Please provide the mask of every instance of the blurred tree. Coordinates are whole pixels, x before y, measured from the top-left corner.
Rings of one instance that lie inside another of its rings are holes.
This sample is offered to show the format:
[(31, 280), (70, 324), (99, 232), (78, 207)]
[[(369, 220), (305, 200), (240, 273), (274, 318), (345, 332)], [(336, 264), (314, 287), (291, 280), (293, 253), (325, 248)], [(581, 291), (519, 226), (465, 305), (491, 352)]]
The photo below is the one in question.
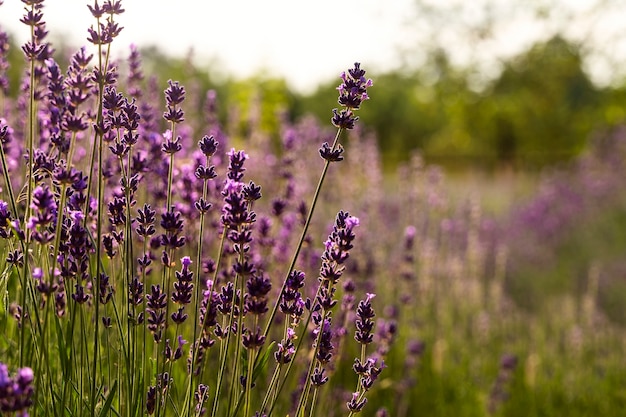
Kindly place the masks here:
[(535, 44), (532, 48), (507, 62), (501, 75), (479, 97), (476, 103), (469, 111), (466, 126), (471, 136), (482, 143), (475, 146), (476, 151), (495, 157), (499, 161), (511, 162), (515, 161), (538, 164), (548, 163), (571, 158), (583, 149), (591, 132), (606, 121), (602, 115), (603, 93), (592, 84), (582, 67), (583, 63), (579, 48), (557, 36), (544, 43)]
[(269, 135), (276, 140), (280, 132), (280, 118), (282, 113), (289, 111), (293, 98), (293, 94), (289, 89), (285, 80), (271, 77), (265, 74), (260, 74), (243, 80), (231, 80), (227, 82), (228, 92), (226, 99), (226, 105), (238, 113), (238, 120), (232, 133), (241, 138), (252, 139), (251, 135), (259, 133)]
[[(583, 149), (590, 134), (598, 127), (623, 122), (626, 116), (623, 106), (626, 90), (617, 83), (600, 87), (589, 78), (587, 57), (597, 54), (589, 35), (574, 41), (564, 35), (570, 25), (564, 15), (577, 22), (573, 8), (563, 6), (563, 16), (556, 12), (563, 0), (523, 2), (513, 0), (506, 5), (490, 0), (469, 3), (458, 0), (443, 2), (416, 0), (417, 16), (408, 16), (408, 22), (418, 35), (403, 51), (404, 65), (392, 71), (380, 74), (363, 63), (374, 83), (371, 93), (372, 100), (364, 105), (360, 113), (365, 125), (376, 132), (383, 155), (389, 164), (408, 159), (414, 150), (420, 149), (431, 162), (488, 166), (507, 164), (541, 165), (571, 158)], [(256, 130), (275, 139), (279, 136), (279, 113), (286, 114), (291, 120), (310, 112), (329, 123), (332, 107), (337, 107), (337, 79), (329, 81), (310, 94), (295, 94), (284, 80), (262, 73), (244, 80), (216, 76), (217, 63), (202, 67), (194, 63), (191, 56), (186, 59), (167, 57), (157, 47), (141, 49), (146, 73), (157, 74), (159, 85), (165, 86), (168, 78), (179, 80), (194, 98), (188, 101), (186, 111), (202, 113), (206, 89), (218, 91), (220, 117), (235, 138), (249, 139)], [(516, 34), (525, 22), (542, 22), (542, 35), (515, 55), (498, 54), (497, 36)], [(11, 95), (16, 95), (20, 80), (13, 79), (22, 71), (23, 59), (20, 49), (13, 46), (10, 50)], [(236, 121), (226, 121), (227, 114), (236, 114)], [(594, 7), (594, 16), (601, 11)]]
[[(441, 163), (468, 163), (486, 165), (518, 163), (540, 165), (570, 158), (582, 150), (592, 130), (608, 122), (605, 107), (609, 105), (607, 92), (594, 86), (584, 71), (581, 49), (558, 35), (545, 42), (539, 42), (526, 51), (503, 63), (503, 70), (499, 76), (477, 89), (472, 82), (474, 68), (462, 69), (453, 66), (446, 51), (442, 49), (434, 50), (419, 70), (399, 70), (383, 74), (370, 74), (375, 80), (371, 93), (372, 100), (364, 105), (360, 113), (368, 126), (377, 132), (381, 148), (388, 161), (406, 160), (413, 150), (419, 149), (431, 160)], [(323, 118), (328, 118), (330, 107), (336, 103), (331, 84), (320, 87), (314, 94), (299, 99), (296, 114), (310, 111)], [(617, 122), (616, 111), (612, 110), (612, 121)]]

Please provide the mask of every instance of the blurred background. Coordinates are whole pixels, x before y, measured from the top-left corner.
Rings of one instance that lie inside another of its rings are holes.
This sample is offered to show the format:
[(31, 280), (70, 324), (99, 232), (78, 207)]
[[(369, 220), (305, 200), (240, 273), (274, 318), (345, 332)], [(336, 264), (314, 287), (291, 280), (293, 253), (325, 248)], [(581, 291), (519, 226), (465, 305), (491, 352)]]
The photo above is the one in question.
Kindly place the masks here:
[[(129, 54), (124, 45), (137, 44), (151, 73), (183, 81), (192, 76), (206, 88), (216, 88), (226, 109), (235, 105), (245, 114), (253, 97), (259, 103), (267, 133), (277, 136), (276, 112), (286, 110), (292, 120), (308, 112), (327, 120), (335, 103), (335, 87), (340, 72), (358, 60), (376, 82), (371, 101), (361, 111), (362, 120), (377, 136), (387, 170), (408, 159), (414, 150), (420, 150), (426, 159), (452, 169), (534, 169), (569, 160), (582, 152), (595, 132), (620, 123), (624, 117), (622, 99), (624, 95), (626, 60), (625, 2), (621, 0), (478, 0), (470, 2), (451, 0), (344, 1), (340, 5), (330, 0), (324, 0), (305, 4), (286, 0), (214, 2), (177, 1), (176, 6), (165, 0), (136, 0), (124, 3), (126, 11), (119, 19), (124, 28), (113, 49), (122, 59)], [(91, 17), (83, 0), (49, 0), (44, 13), (52, 39), (73, 48), (85, 44)], [(9, 0), (2, 7), (0, 25), (13, 35), (10, 41), (19, 46), (29, 34), (20, 22), (22, 2)], [(18, 46), (11, 49), (14, 62), (10, 70), (13, 77), (19, 77), (22, 57)]]
[[(513, 380), (509, 403), (500, 415), (523, 416), (621, 416), (626, 405), (626, 207), (626, 0), (321, 0), (306, 3), (286, 0), (251, 1), (125, 0), (119, 22), (124, 29), (112, 48), (125, 72), (131, 43), (139, 47), (148, 84), (163, 92), (169, 78), (181, 82), (193, 98), (184, 103), (189, 122), (206, 119), (202, 99), (210, 88), (217, 92), (221, 121), (234, 145), (255, 149), (255, 138), (269, 139), (279, 154), (286, 124), (306, 127), (311, 114), (329, 128), (340, 73), (359, 61), (375, 83), (359, 113), (361, 130), (346, 138), (347, 158), (335, 180), (350, 178), (353, 192), (341, 196), (341, 204), (354, 205), (380, 197), (380, 206), (366, 203), (359, 210), (378, 210), (367, 228), (360, 274), (370, 273), (379, 282), (394, 282), (387, 301), (397, 302), (399, 294), (412, 294), (418, 302), (402, 311), (410, 320), (399, 333), (405, 346), (390, 355), (390, 367), (403, 377), (408, 366), (420, 368), (415, 380), (406, 381), (404, 411), (393, 415), (415, 415), (414, 410), (428, 410), (428, 415), (483, 416), (486, 402), (501, 396), (497, 382)], [(94, 21), (82, 0), (46, 0), (45, 19), (61, 65), (78, 46), (86, 45), (87, 29)], [(28, 37), (19, 21), (23, 11), (20, 0), (6, 0), (0, 9), (0, 27), (10, 34), (9, 62), (10, 97), (18, 97), (25, 62), (19, 45)], [(382, 404), (400, 391), (382, 388), (378, 401)], [(370, 250), (381, 259), (377, 269), (369, 268)], [(412, 356), (424, 355), (411, 366), (404, 363)], [(519, 359), (519, 366), (512, 365), (511, 352)]]
[[(621, 154), (611, 145), (625, 119), (626, 79), (626, 0), (397, 0), (390, 2), (350, 0), (337, 3), (331, 0), (303, 3), (285, 0), (206, 2), (151, 0), (123, 1), (124, 13), (118, 19), (124, 29), (113, 45), (113, 54), (124, 64), (134, 43), (140, 50), (145, 70), (163, 87), (169, 79), (178, 80), (191, 91), (216, 90), (222, 120), (234, 142), (245, 148), (247, 140), (262, 133), (280, 148), (282, 120), (298, 121), (311, 113), (325, 124), (336, 102), (339, 74), (358, 60), (374, 82), (369, 101), (358, 111), (366, 134), (375, 138), (389, 190), (397, 189), (395, 173), (418, 156), (426, 166), (439, 166), (447, 181), (442, 182), (454, 206), (470, 199), (480, 202), (483, 211), (511, 229), (535, 229), (534, 243), (525, 244), (541, 252), (564, 251), (549, 268), (520, 254), (511, 255), (519, 265), (507, 276), (509, 289), (520, 305), (533, 306), (550, 291), (577, 291), (576, 276), (585, 275), (590, 262), (606, 262), (620, 272), (626, 239), (619, 231), (625, 223), (619, 190), (610, 190), (618, 198), (604, 201), (597, 196), (597, 179), (578, 178), (590, 173), (579, 167), (584, 159), (595, 159), (613, 177), (608, 183), (622, 183), (622, 173), (602, 158)], [(84, 0), (48, 0), (43, 12), (60, 62), (79, 46), (86, 45), (87, 29), (94, 22)], [(10, 95), (17, 96), (24, 63), (20, 46), (30, 35), (19, 21), (24, 9), (22, 1), (8, 0), (1, 7), (0, 24), (10, 35), (9, 61)], [(626, 323), (626, 311), (621, 300), (626, 297), (626, 279), (620, 274), (604, 292), (610, 316)], [(582, 216), (582, 207), (601, 206)], [(196, 101), (196, 112), (202, 114), (202, 102)], [(511, 231), (510, 240), (523, 240)]]

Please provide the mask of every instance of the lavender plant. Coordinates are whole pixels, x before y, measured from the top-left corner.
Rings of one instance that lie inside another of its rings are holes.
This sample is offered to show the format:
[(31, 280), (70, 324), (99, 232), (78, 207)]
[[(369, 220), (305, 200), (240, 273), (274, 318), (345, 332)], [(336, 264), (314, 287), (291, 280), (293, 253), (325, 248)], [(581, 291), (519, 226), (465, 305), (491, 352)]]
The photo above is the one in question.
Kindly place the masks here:
[[(79, 48), (64, 61), (48, 42), (42, 1), (27, 0), (23, 20), (33, 32), (24, 48), (25, 72), (18, 97), (7, 95), (7, 36), (0, 30), (0, 152), (3, 172), (0, 223), (0, 331), (0, 411), (9, 415), (311, 416), (382, 415), (516, 415), (517, 409), (530, 414), (597, 409), (604, 416), (621, 400), (609, 388), (623, 383), (623, 331), (604, 320), (597, 298), (619, 276), (599, 261), (587, 266), (589, 284), (582, 300), (560, 297), (548, 317), (534, 316), (517, 308), (510, 298), (510, 280), (521, 262), (544, 264), (575, 221), (602, 217), (604, 203), (620, 207), (623, 147), (618, 146), (584, 159), (569, 177), (556, 177), (527, 205), (519, 205), (503, 228), (487, 216), (474, 194), (457, 204), (447, 191), (444, 172), (415, 155), (409, 164), (383, 176), (376, 140), (358, 123), (356, 114), (372, 84), (358, 64), (341, 75), (338, 104), (327, 127), (310, 118), (293, 121), (280, 115), (280, 150), (261, 129), (259, 100), (255, 100), (243, 139), (232, 127), (241, 125), (237, 111), (230, 111), (226, 124), (218, 116), (219, 97), (214, 91), (202, 91), (195, 80), (160, 82), (144, 72), (140, 50), (131, 45), (124, 60), (114, 53), (124, 11), (119, 1), (94, 2), (88, 7), (95, 20), (87, 35), (91, 46)], [(497, 362), (505, 353), (518, 359), (514, 379), (512, 366)]]
[[(0, 203), (2, 248), (5, 259), (2, 284), (11, 307), (11, 320), (3, 316), (8, 339), (0, 344), (6, 357), (0, 368), (0, 404), (3, 411), (24, 415), (225, 415), (268, 415), (283, 407), (281, 391), (290, 378), (292, 364), (309, 372), (295, 413), (313, 415), (333, 356), (332, 309), (336, 303), (337, 282), (345, 267), (359, 221), (341, 210), (326, 244), (315, 296), (306, 286), (305, 272), (295, 269), (297, 264), (309, 265), (300, 255), (306, 241), (310, 243), (309, 230), (330, 164), (344, 160), (341, 133), (354, 128), (358, 111), (372, 83), (358, 64), (341, 75), (338, 100), (342, 110), (333, 110), (332, 124), (338, 129), (331, 145), (326, 141), (318, 151), (325, 163), (311, 202), (292, 206), (295, 177), (289, 176), (284, 197), (276, 196), (258, 218), (255, 202), (262, 200), (261, 186), (245, 179), (248, 154), (242, 150), (223, 150), (228, 141), (215, 116), (202, 121), (206, 133), (194, 149), (187, 148), (193, 132), (185, 126), (185, 87), (170, 79), (164, 93), (165, 110), (159, 122), (152, 83), (145, 84), (138, 48), (131, 46), (125, 83), (112, 53), (112, 44), (122, 28), (117, 21), (124, 12), (120, 0), (96, 1), (88, 7), (96, 22), (87, 30), (93, 53), (83, 46), (72, 57), (65, 73), (55, 60), (53, 47), (46, 41), (43, 0), (25, 0), (22, 22), (31, 28), (31, 38), (22, 48), (28, 65), (19, 104), (7, 103), (1, 116), (2, 165), (4, 176), (3, 199)], [(6, 96), (7, 36), (1, 34), (0, 65), (2, 94)], [(295, 242), (290, 264), (284, 258), (285, 247), (273, 252), (279, 237), (282, 243)], [(214, 114), (215, 96), (208, 94), (208, 115)], [(24, 123), (12, 116), (13, 104)], [(12, 378), (8, 366), (20, 368)], [(285, 157), (295, 139), (287, 140)], [(300, 227), (300, 239), (290, 239)], [(283, 281), (275, 276), (282, 269)]]

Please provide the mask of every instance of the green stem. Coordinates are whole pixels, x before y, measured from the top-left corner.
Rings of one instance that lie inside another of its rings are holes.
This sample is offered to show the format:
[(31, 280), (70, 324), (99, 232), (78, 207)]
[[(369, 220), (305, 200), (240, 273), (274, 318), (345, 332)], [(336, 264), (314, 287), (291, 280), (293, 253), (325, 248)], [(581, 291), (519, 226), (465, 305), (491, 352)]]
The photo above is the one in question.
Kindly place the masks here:
[[(302, 344), (304, 340), (312, 315), (313, 309), (310, 309), (308, 313), (306, 318), (304, 322), (303, 328), (298, 338), (298, 342), (295, 346), (295, 351), (292, 359), (287, 366), (284, 377), (276, 393), (276, 399), (280, 395), (293, 365), (295, 357), (300, 350)], [(270, 417), (275, 405), (276, 405), (276, 401), (274, 400), (268, 412), (267, 417)], [(317, 299), (320, 293), (320, 288), (319, 286), (313, 299), (313, 301)]]
[[(104, 159), (103, 156), (103, 132), (95, 131), (95, 140), (90, 169), (90, 174), (93, 174), (93, 166), (95, 158), (96, 147), (97, 149), (98, 172), (97, 177), (97, 208), (96, 231), (96, 263), (94, 291), (94, 300), (93, 365), (91, 371), (90, 404), (90, 416), (95, 417), (96, 413), (98, 368), (99, 332), (100, 319), (99, 314), (100, 285), (102, 266), (101, 262), (102, 254), (102, 218), (104, 191), (103, 172)], [(97, 123), (99, 127), (103, 124), (103, 107), (104, 81), (101, 79), (98, 86), (98, 104)], [(102, 45), (98, 44), (98, 63), (100, 72), (104, 75), (108, 69), (108, 61), (110, 54), (110, 44), (108, 44), (105, 58), (103, 63)], [(91, 178), (88, 185), (88, 190), (85, 214), (85, 224), (87, 220), (89, 211), (89, 198), (91, 190)], [(97, 22), (97, 27), (100, 28), (100, 21), (98, 17)]]
[[(194, 311), (197, 312), (199, 311), (200, 300), (202, 295), (202, 290), (199, 280), (201, 269), (203, 246), (204, 223), (205, 219), (205, 212), (201, 210), (199, 222), (198, 244), (196, 256), (196, 281)], [(183, 409), (185, 410), (186, 415), (190, 415), (193, 393), (195, 369), (194, 369), (197, 358), (197, 353), (198, 347), (195, 343), (199, 344), (198, 337), (198, 328), (199, 320), (194, 317), (194, 323), (192, 343), (193, 343), (192, 348), (191, 369), (185, 402)], [(203, 201), (206, 201), (207, 195), (207, 181), (204, 179), (202, 197)], [(206, 157), (205, 164), (208, 168), (210, 162), (210, 158)], [(210, 303), (211, 297), (209, 297), (208, 303)], [(207, 308), (211, 306), (208, 304)]]
[[(365, 363), (366, 351), (366, 344), (361, 344), (361, 349), (360, 360), (362, 366)], [(357, 381), (355, 393), (360, 391), (362, 387), (361, 380), (360, 376), (358, 376)]]
[(279, 363), (276, 367), (272, 376), (262, 403), (260, 410), (264, 413), (269, 400), (272, 395), (275, 386), (278, 382), (280, 376), (280, 372), (283, 365)]
[(216, 417), (217, 415), (219, 394), (220, 393), (226, 366), (227, 358), (227, 354), (229, 349), (231, 334), (231, 328), (233, 316), (234, 305), (233, 304), (229, 320), (225, 329), (226, 333), (226, 340), (223, 344), (220, 354), (220, 365), (213, 402), (211, 417)]
[[(223, 380), (226, 362), (226, 355), (228, 350), (230, 338), (230, 323), (224, 331), (227, 331), (226, 342), (221, 344), (220, 361), (220, 368), (218, 374), (212, 408), (210, 417), (214, 417), (217, 415), (219, 394)], [(214, 286), (217, 282), (217, 277), (223, 253), (227, 230), (225, 225), (222, 230), (222, 234), (214, 275)], [(233, 314), (231, 310), (231, 316)], [(208, 314), (208, 307), (207, 312)]]
[[(250, 356), (248, 359), (248, 367), (246, 375), (245, 402), (245, 406), (244, 408), (245, 412), (244, 417), (249, 415), (250, 404), (251, 400), (252, 380), (254, 365), (256, 361), (257, 347), (255, 346), (248, 350)], [(254, 318), (252, 326), (252, 331), (256, 331), (258, 324), (259, 316), (254, 314)], [(236, 414), (240, 402), (239, 400), (235, 410)]]
[[(11, 181), (9, 175), (8, 167), (6, 157), (4, 150), (4, 144), (0, 144), (0, 155), (5, 183), (7, 187), (9, 196), (9, 200), (11, 205), (11, 209), (14, 217), (19, 220), (17, 208), (16, 201)], [(18, 239), (21, 246), (23, 252), (24, 250), (24, 240)]]
[(328, 317), (330, 312), (322, 311), (322, 318), (320, 322), (318, 334), (317, 334), (313, 351), (313, 355), (307, 374), (305, 381), (305, 385), (299, 401), (297, 409), (294, 417), (299, 417), (303, 413), (306, 406), (307, 401), (311, 384), (310, 380), (314, 370), (317, 365), (318, 361), (316, 357), (319, 349), (319, 344), (320, 344), (323, 331), (324, 324)]
[(244, 417), (249, 416), (251, 397), (252, 382), (252, 378), (254, 367), (254, 363), (256, 359), (257, 348), (256, 347), (249, 349), (250, 357), (248, 361), (248, 367), (246, 375), (245, 404), (244, 411), (245, 409)]
[[(170, 153), (169, 162), (168, 173), (167, 192), (165, 212), (168, 212), (172, 206), (172, 189), (173, 175), (174, 153)], [(169, 249), (168, 256), (169, 265), (165, 265), (162, 276), (162, 287), (164, 292), (168, 294), (171, 282), (173, 249)], [(166, 304), (165, 321), (165, 326), (163, 330), (163, 335), (159, 344), (163, 351), (165, 347), (165, 342), (167, 339), (167, 331), (169, 315), (169, 299)], [(156, 417), (161, 416), (161, 404), (164, 404), (166, 409), (167, 407), (166, 401), (162, 401), (161, 396), (167, 397), (167, 390), (164, 390), (162, 394), (160, 392), (156, 395), (158, 399), (157, 404)], [(176, 125), (174, 122), (170, 122), (172, 139), (175, 138), (176, 130)], [(162, 370), (158, 366), (157, 368), (162, 376), (165, 371), (165, 361), (161, 364)]]
[(313, 396), (311, 404), (311, 408), (309, 414), (310, 417), (313, 417), (314, 415), (315, 408), (317, 403), (317, 399), (319, 392), (319, 387), (316, 386), (314, 389), (313, 394)]
[[(29, 109), (28, 130), (28, 139), (27, 143), (29, 155), (27, 193), (27, 201), (23, 223), (24, 227), (30, 216), (31, 210), (32, 194), (34, 187), (34, 156), (35, 104), (35, 60), (31, 58), (30, 61)], [(22, 287), (26, 289), (26, 282), (29, 276), (28, 272), (30, 237), (30, 229), (23, 227), (25, 235), (24, 262), (22, 279), (23, 283)], [(26, 291), (22, 291), (21, 305), (23, 306), (23, 317), (28, 314)], [(21, 333), (20, 346), (23, 347), (25, 343), (25, 335), (26, 331), (25, 326), (21, 326)], [(24, 356), (25, 349), (20, 349), (20, 358), (19, 365), (23, 368), (25, 359)], [(31, 40), (35, 45), (34, 27), (31, 25)], [(31, 5), (31, 12), (34, 12), (34, 5)], [(17, 219), (17, 211), (15, 214)]]
[[(298, 259), (300, 251), (302, 247), (311, 222), (316, 205), (320, 195), (323, 183), (330, 165), (330, 161), (326, 160), (319, 180), (316, 188), (308, 214), (299, 240), (292, 258), (284, 280), (268, 319), (264, 333), (264, 336), (268, 336), (272, 324), (276, 314), (289, 276), (294, 269)], [(331, 150), (335, 150), (338, 144), (339, 139), (343, 129), (339, 128), (335, 137)]]
[[(237, 274), (235, 280), (235, 289), (233, 303), (233, 313), (234, 311), (234, 302), (237, 296), (237, 289), (240, 292), (238, 308), (239, 313), (237, 316), (237, 331), (235, 349), (235, 353), (233, 359), (233, 378), (231, 379), (231, 383), (228, 406), (227, 416), (231, 416), (231, 411), (233, 406), (234, 394), (239, 383), (238, 377), (240, 374), (240, 359), (241, 345), (242, 345), (244, 305), (243, 304), (245, 286), (244, 277), (245, 276)], [(244, 262), (243, 246), (239, 255), (240, 264)]]

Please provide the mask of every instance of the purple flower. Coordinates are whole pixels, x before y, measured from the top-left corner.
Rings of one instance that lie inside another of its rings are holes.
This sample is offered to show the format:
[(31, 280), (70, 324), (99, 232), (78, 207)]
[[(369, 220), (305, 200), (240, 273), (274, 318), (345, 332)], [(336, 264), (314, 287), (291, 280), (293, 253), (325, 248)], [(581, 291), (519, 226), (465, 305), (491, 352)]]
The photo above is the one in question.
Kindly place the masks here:
[(246, 283), (248, 294), (245, 303), (245, 311), (257, 315), (261, 315), (267, 312), (267, 295), (271, 289), (271, 282), (268, 277), (262, 274), (252, 274)]
[(152, 285), (150, 293), (147, 296), (147, 318), (148, 328), (153, 335), (154, 340), (157, 344), (160, 342), (162, 335), (162, 329), (165, 325), (165, 309), (167, 305), (167, 294), (162, 291), (160, 285)]
[(365, 71), (360, 68), (360, 63), (355, 63), (353, 69), (348, 70), (347, 75), (345, 72), (340, 75), (343, 81), (337, 88), (339, 92), (339, 104), (347, 108), (356, 110), (360, 108), (361, 103), (369, 98), (367, 94), (367, 88), (371, 87), (373, 84), (372, 80), (364, 78)]
[(5, 96), (8, 95), (9, 89), (9, 81), (7, 75), (7, 70), (9, 67), (8, 56), (9, 46), (10, 48), (9, 39), (7, 33), (3, 31), (0, 31), (0, 90)]
[(33, 370), (27, 367), (19, 369), (12, 378), (9, 372), (6, 364), (0, 362), (0, 410), (1, 414), (8, 413), (11, 415), (28, 416), (27, 409), (33, 404), (34, 386), (33, 388), (34, 375)]
[(106, 0), (102, 8), (102, 10), (106, 13), (113, 15), (118, 15), (124, 13), (125, 10), (121, 7), (121, 0)]
[(342, 82), (337, 89), (339, 93), (338, 103), (345, 108), (340, 110), (333, 109), (333, 116), (331, 120), (333, 125), (341, 129), (353, 129), (356, 121), (358, 117), (354, 116), (353, 110), (358, 110), (362, 102), (368, 99), (367, 89), (373, 85), (372, 80), (364, 78), (365, 71), (361, 69), (359, 63), (355, 63), (353, 68), (341, 74)]
[(334, 349), (334, 345), (332, 343), (332, 334), (331, 321), (329, 317), (315, 330), (318, 335), (319, 343), (317, 351), (316, 357), (320, 363), (324, 364), (328, 363), (331, 359), (333, 354)]
[(295, 319), (299, 318), (303, 313), (303, 307), (304, 303), (301, 296), (300, 289), (304, 286), (305, 276), (304, 272), (297, 270), (293, 270), (288, 276), (285, 284), (285, 288), (282, 294), (281, 301), (279, 305), (280, 311), (286, 315), (290, 316)]
[(156, 408), (157, 394), (156, 387), (151, 385), (148, 389), (147, 393), (146, 402), (146, 412), (149, 416), (150, 415), (154, 414)]
[[(277, 344), (277, 350), (274, 354), (274, 357), (277, 363), (281, 364), (285, 364), (289, 363), (292, 359), (296, 352), (295, 347), (293, 343), (293, 335), (291, 338), (288, 333), (288, 337)], [(288, 330), (292, 330), (293, 333), (293, 328), (288, 328)]]
[[(176, 281), (173, 285), (174, 289), (171, 299), (174, 303), (182, 305), (181, 307), (190, 303), (192, 298), (194, 284), (193, 283), (193, 272), (188, 268), (191, 264), (191, 260), (188, 256), (181, 259), (182, 266), (181, 271), (175, 271)], [(176, 323), (181, 323), (186, 319), (186, 315), (180, 317), (180, 313), (175, 317), (175, 312), (172, 317)]]
[(184, 112), (178, 106), (185, 100), (185, 89), (180, 85), (178, 81), (174, 82), (171, 80), (168, 81), (169, 87), (165, 91), (165, 95), (167, 107), (167, 111), (162, 115), (165, 119), (173, 123), (181, 123), (184, 119)]
[(360, 412), (363, 408), (367, 402), (367, 399), (363, 396), (362, 396), (360, 392), (354, 392), (350, 401), (348, 403), (347, 401), (347, 406), (350, 411), (354, 413)]
[[(177, 136), (173, 141), (171, 137), (171, 132), (168, 130), (164, 136), (166, 140), (163, 144), (161, 149), (163, 153), (169, 154), (173, 154), (178, 152), (182, 149), (182, 145), (180, 144), (181, 136)], [(169, 133), (169, 135), (166, 134)]]
[(165, 90), (165, 94), (167, 106), (173, 107), (183, 102), (185, 98), (185, 88), (178, 83), (180, 82), (176, 81), (168, 80), (169, 87)]
[(229, 158), (228, 175), (227, 173), (228, 178), (234, 181), (240, 181), (243, 177), (245, 170), (243, 167), (245, 160), (249, 159), (249, 157), (243, 150), (237, 151), (233, 148), (227, 153)]
[(0, 199), (0, 237), (7, 239), (11, 234), (10, 222), (11, 218), (11, 214), (8, 208), (8, 204)]
[(373, 336), (372, 332), (374, 324), (373, 318), (375, 317), (375, 314), (371, 304), (372, 294), (367, 294), (366, 299), (359, 302), (357, 309), (356, 329), (355, 340), (361, 344), (370, 344), (373, 340)]
[(346, 212), (340, 211), (337, 216), (333, 231), (325, 242), (325, 250), (322, 256), (322, 266), (320, 270), (320, 281), (327, 281), (334, 285), (343, 273), (343, 265), (349, 256), (349, 252), (353, 247), (352, 242), (355, 237), (353, 230), (358, 223), (358, 219), (352, 217)]
[[(342, 145), (338, 144), (335, 149), (331, 149), (331, 146), (326, 142), (324, 142), (319, 150), (320, 156), (324, 159), (330, 162), (339, 162), (343, 160), (343, 155), (344, 149)], [(344, 125), (343, 128), (347, 128)]]
[(325, 374), (325, 368), (316, 368), (311, 376), (311, 382), (313, 385), (318, 387), (327, 383), (329, 379)]
[(138, 225), (136, 229), (137, 234), (145, 238), (154, 235), (156, 231), (154, 226), (156, 211), (152, 210), (149, 204), (145, 203), (142, 209), (138, 209), (138, 215), (136, 219)]
[(56, 221), (57, 211), (57, 204), (52, 193), (46, 184), (42, 186), (37, 186), (33, 191), (31, 206), (33, 210), (31, 216), (28, 220), (26, 225), (31, 231), (33, 240), (43, 244), (53, 241), (54, 234), (47, 228)]
[(353, 129), (358, 118), (351, 110), (344, 109), (338, 110), (333, 108), (333, 116), (331, 119), (332, 124), (336, 127), (349, 130)]
[(208, 158), (213, 156), (217, 150), (219, 144), (212, 134), (210, 137), (205, 135), (199, 142), (198, 144), (203, 154)]
[(245, 333), (242, 337), (242, 344), (248, 349), (253, 349), (261, 347), (264, 343), (266, 338), (263, 334), (263, 332), (258, 325), (254, 332), (249, 329), (245, 329)]
[(183, 346), (188, 343), (183, 338), (181, 334), (177, 338), (178, 343), (177, 347), (173, 352), (169, 340), (170, 339), (166, 340), (166, 345), (164, 355), (167, 360), (172, 362), (177, 360), (181, 358), (183, 354)]
[(184, 236), (180, 236), (183, 230), (183, 222), (181, 213), (178, 211), (174, 211), (174, 207), (172, 206), (171, 210), (161, 215), (161, 226), (166, 232), (160, 236), (160, 244), (167, 249), (175, 249), (184, 246), (186, 240)]

